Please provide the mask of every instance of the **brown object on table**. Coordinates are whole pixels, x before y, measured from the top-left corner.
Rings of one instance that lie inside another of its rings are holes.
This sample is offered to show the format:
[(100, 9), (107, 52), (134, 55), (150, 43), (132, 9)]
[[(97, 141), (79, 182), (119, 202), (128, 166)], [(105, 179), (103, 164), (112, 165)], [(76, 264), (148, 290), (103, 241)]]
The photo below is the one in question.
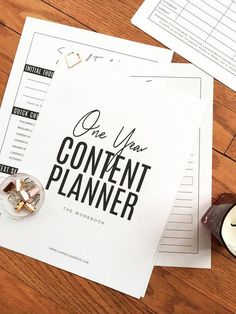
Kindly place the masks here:
[[(0, 314), (43, 313), (94, 313), (108, 314), (119, 313), (130, 313), (134, 314), (175, 313), (187, 314), (198, 313), (219, 313), (223, 314), (236, 313), (236, 267), (235, 260), (226, 249), (213, 239), (212, 252), (212, 270), (164, 267), (154, 267), (145, 298), (138, 300), (80, 277), (33, 259), (5, 249), (0, 249)], [(64, 1), (58, 0), (8, 0), (1, 1), (0, 20), (0, 101), (1, 101), (26, 16), (32, 16), (123, 38), (162, 47), (163, 45), (131, 24), (130, 19), (144, 0), (68, 0)], [(219, 195), (225, 192), (236, 193), (236, 152), (235, 148), (236, 122), (236, 93), (215, 79), (214, 98), (213, 181), (213, 199), (217, 199)], [(175, 53), (174, 62), (188, 62), (183, 58)], [(20, 234), (14, 235), (20, 239)]]
[(15, 186), (13, 182), (9, 182), (9, 184), (2, 190), (6, 193), (7, 193), (11, 191), (15, 188)]

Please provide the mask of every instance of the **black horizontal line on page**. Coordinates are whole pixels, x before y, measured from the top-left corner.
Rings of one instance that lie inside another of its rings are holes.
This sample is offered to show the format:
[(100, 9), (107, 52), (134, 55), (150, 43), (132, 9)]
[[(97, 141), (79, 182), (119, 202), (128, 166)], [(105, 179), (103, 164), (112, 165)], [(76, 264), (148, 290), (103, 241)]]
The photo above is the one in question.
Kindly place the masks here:
[(192, 214), (178, 213), (171, 213), (171, 215), (177, 215), (184, 216), (189, 215), (187, 216), (192, 216)]
[[(151, 19), (151, 14), (148, 18), (150, 21), (157, 25), (183, 42), (188, 46), (192, 48), (194, 48), (187, 42), (186, 42), (170, 32), (170, 31), (165, 29), (165, 27), (159, 25), (156, 21)], [(213, 62), (218, 65), (219, 65), (218, 62), (217, 62), (208, 56), (198, 50), (197, 49), (198, 53), (199, 53), (208, 59), (212, 62)], [(222, 54), (224, 55), (228, 58), (232, 59), (233, 58), (229, 56), (221, 51), (216, 47), (209, 43), (207, 43), (208, 45), (217, 50)], [(184, 27), (180, 24), (177, 22), (175, 23), (186, 30), (188, 30), (188, 32), (199, 38), (201, 41), (202, 39), (202, 38), (198, 36), (194, 33), (190, 31), (185, 27)], [(234, 75), (235, 77), (235, 73), (233, 71), (233, 70), (228, 69), (226, 66), (220, 65), (220, 66), (228, 72)], [(158, 17), (158, 18), (163, 20), (163, 17), (156, 14), (154, 15)], [(165, 16), (167, 18), (171, 20), (172, 21), (171, 19)]]
[(198, 79), (198, 80), (202, 78), (198, 77), (193, 77), (183, 76), (185, 77), (181, 76), (175, 76), (159, 75), (132, 75), (129, 77), (144, 78), (164, 78), (171, 79), (176, 78), (180, 79), (178, 78), (185, 79)]
[(27, 100), (27, 104), (33, 106), (38, 106), (36, 107), (41, 106), (39, 104), (34, 102), (28, 101)]
[(193, 168), (185, 168), (185, 170), (193, 170)]
[(168, 221), (168, 224), (192, 224), (192, 222), (180, 221)]
[[(186, 6), (185, 6), (180, 14), (182, 14), (183, 11), (186, 11), (200, 20), (206, 24), (211, 27), (213, 27), (213, 26), (209, 24), (204, 20), (200, 18), (191, 11), (188, 10)], [(160, 4), (166, 7), (166, 8), (175, 13), (176, 13), (176, 12), (164, 4), (162, 3)], [(205, 13), (202, 9), (198, 7), (194, 4), (193, 5), (190, 1), (189, 4), (191, 4), (198, 8), (200, 10), (204, 13)], [(215, 19), (214, 17), (215, 21), (216, 23), (217, 21), (216, 17)], [(207, 14), (210, 16), (212, 15)], [(160, 13), (164, 14), (161, 12), (160, 12)], [(177, 5), (179, 5), (178, 3)]]
[(191, 199), (181, 198), (176, 198), (176, 200), (189, 201), (193, 201), (192, 197)]
[(168, 250), (168, 251), (164, 249), (159, 249), (158, 251), (162, 253), (174, 254), (172, 255), (182, 253), (184, 254), (195, 255), (199, 254), (197, 253), (199, 252), (194, 252), (180, 251), (181, 250), (176, 251), (172, 251)]
[[(235, 32), (235, 30), (230, 26), (224, 23), (227, 23), (225, 22), (221, 20), (220, 19), (220, 24), (224, 25), (225, 26), (231, 30), (231, 31)], [(230, 11), (226, 12), (226, 13), (223, 17), (223, 18), (221, 19), (226, 18), (232, 22), (234, 23), (236, 22), (232, 19), (226, 14)]]
[(172, 231), (179, 231), (192, 232), (192, 229), (181, 229), (169, 228), (165, 228), (165, 230)]
[(28, 78), (27, 80), (31, 81), (45, 85), (49, 86), (51, 84), (43, 82), (37, 80), (31, 79)]
[[(214, 7), (209, 4), (203, 0), (200, 0), (210, 7), (219, 13), (222, 14), (222, 12), (218, 10)], [(233, 20), (227, 16), (225, 15), (223, 16), (225, 16), (229, 19), (233, 21), (234, 23), (234, 20)], [(190, 3), (194, 5), (191, 1)]]
[(42, 99), (38, 98), (27, 95), (23, 94), (24, 97), (30, 98), (42, 101), (45, 101)]
[[(188, 19), (183, 16), (184, 15), (180, 15), (176, 18), (181, 18), (188, 22), (190, 24), (194, 26), (195, 27), (197, 27), (197, 25)], [(199, 30), (207, 35), (208, 35), (208, 32), (204, 30), (200, 27), (198, 27), (198, 31)], [(176, 25), (177, 24), (182, 26), (182, 23), (180, 24), (176, 21)]]
[(25, 86), (25, 88), (32, 90), (41, 92), (46, 93), (48, 92), (46, 91), (35, 88), (29, 87), (30, 86)]
[[(230, 6), (225, 5), (218, 0), (214, 0), (219, 3), (223, 6), (229, 10), (230, 10), (235, 13), (236, 13), (236, 11), (235, 11), (229, 7)], [(234, 2), (233, 0), (232, 2)], [(230, 3), (230, 5), (231, 5), (231, 4)]]
[[(172, 3), (176, 4), (175, 5), (180, 7), (183, 8), (180, 4), (172, 0)], [(158, 7), (158, 6), (160, 3), (156, 6)], [(162, 2), (161, 3), (162, 5)]]
[(28, 122), (21, 120), (20, 120), (17, 122), (24, 124), (32, 126), (35, 126), (35, 124), (27, 121)]
[[(225, 46), (234, 52), (235, 52), (235, 51), (234, 47), (233, 49), (225, 43), (223, 42), (219, 39), (213, 36), (213, 31), (210, 36), (206, 39), (206, 43), (209, 38), (213, 38), (217, 41), (221, 43), (221, 44)], [(217, 29), (214, 29), (214, 31), (216, 31), (220, 33)], [(222, 51), (218, 49), (219, 51), (223, 53)]]
[[(206, 24), (214, 30), (220, 33), (234, 42), (236, 42), (228, 36), (226, 35), (221, 31), (220, 31), (212, 26), (212, 25), (208, 23), (204, 20), (200, 18), (192, 12), (186, 9), (184, 10), (186, 11), (190, 14), (194, 16), (201, 21)], [(222, 24), (233, 31), (233, 29), (228, 26), (221, 21), (219, 22)], [(226, 15), (223, 15), (226, 17), (230, 19), (232, 19)], [(195, 4), (190, 3), (193, 5)], [(197, 24), (192, 24), (195, 25)], [(217, 22), (217, 19), (216, 20)]]
[[(207, 32), (200, 27), (197, 28), (200, 30), (207, 35), (208, 35), (206, 39), (205, 40), (201, 37), (198, 35), (197, 35), (190, 31), (190, 33), (194, 34), (196, 36), (205, 42), (212, 46), (207, 40), (212, 37), (213, 38), (218, 41), (223, 45), (230, 49), (230, 50), (235, 51), (235, 50), (228, 46), (224, 43), (218, 39), (216, 38), (212, 35), (214, 31), (216, 31), (224, 35), (224, 34), (215, 28), (213, 28), (213, 31), (209, 33), (210, 32)], [(184, 17), (183, 15), (180, 15), (176, 18), (181, 18), (183, 19), (194, 26), (197, 27), (197, 25)], [(223, 54), (228, 57), (230, 56), (228, 54), (226, 55), (225, 52), (217, 48), (216, 49)], [(177, 24), (186, 29), (186, 26), (184, 26), (176, 21), (176, 25)], [(230, 19), (228, 16), (224, 15), (224, 17), (228, 17), (226, 18)], [(158, 15), (155, 16), (159, 17)], [(226, 37), (230, 38), (227, 36), (226, 36)], [(223, 24), (222, 21), (221, 23)]]
[[(186, 12), (186, 11), (190, 14), (197, 18), (197, 19), (201, 21), (207, 25), (211, 27), (213, 27), (204, 20), (200, 18), (192, 12), (187, 9), (186, 6), (185, 6), (182, 11), (183, 13), (179, 14), (178, 18), (179, 17), (183, 17), (184, 19), (183, 15), (184, 11)], [(175, 13), (175, 11), (169, 8), (163, 4), (161, 4), (171, 11)], [(161, 11), (160, 13), (162, 13), (164, 15)], [(186, 20), (188, 21), (187, 18)], [(194, 23), (193, 25), (195, 25)]]
[(183, 205), (185, 206), (177, 205), (172, 206), (175, 208), (192, 208), (192, 206)]
[[(190, 1), (189, 3), (196, 7), (200, 10), (207, 14), (208, 15), (212, 18), (216, 20), (216, 22), (219, 20), (212, 15), (208, 13), (210, 12), (206, 12), (205, 10), (202, 10), (202, 8), (198, 6), (194, 3), (193, 3)], [(235, 13), (233, 9), (232, 11), (232, 9), (224, 5), (220, 2), (217, 0), (216, 1), (220, 3), (224, 6), (226, 7), (224, 8), (228, 8), (228, 10), (226, 12), (229, 10), (230, 10)], [(214, 10), (221, 14), (223, 13), (219, 11), (216, 9), (216, 8), (212, 7)], [(210, 5), (205, 2), (205, 4), (206, 4), (211, 7)], [(204, 2), (203, 0), (200, 1)], [(223, 24), (222, 21), (221, 23)]]
[[(215, 28), (215, 32), (216, 31), (229, 39), (235, 43), (236, 43), (236, 41), (232, 39), (232, 38), (228, 36), (224, 33), (218, 29)], [(222, 22), (220, 23), (234, 32), (234, 30), (233, 29)], [(230, 18), (229, 17), (225, 15), (226, 18)], [(232, 50), (231, 47), (230, 49)]]
[(163, 238), (177, 239), (181, 239), (192, 240), (192, 237), (179, 237), (173, 236), (174, 237), (167, 236), (169, 237), (165, 236)]
[(182, 183), (181, 186), (192, 186), (194, 184), (190, 183)]
[(178, 193), (189, 193), (189, 194), (194, 192), (192, 191), (178, 191)]
[(182, 244), (183, 245), (179, 244), (163, 244), (162, 242), (161, 246), (171, 246), (180, 247), (178, 246), (185, 247), (192, 247), (192, 245), (188, 245)]

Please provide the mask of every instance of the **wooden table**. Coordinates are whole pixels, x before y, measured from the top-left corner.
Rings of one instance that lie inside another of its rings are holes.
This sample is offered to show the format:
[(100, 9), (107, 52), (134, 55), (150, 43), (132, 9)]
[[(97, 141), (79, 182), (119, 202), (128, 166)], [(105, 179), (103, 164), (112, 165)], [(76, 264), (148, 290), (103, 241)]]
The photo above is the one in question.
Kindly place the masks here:
[[(213, 239), (212, 248), (212, 270), (155, 267), (150, 282), (145, 298), (138, 300), (100, 285), (40, 262), (5, 249), (0, 249), (0, 313), (53, 313), (146, 313), (236, 313), (236, 259), (232, 258), (228, 252)], [(130, 19), (141, 4), (142, 0), (40, 0), (2, 0), (0, 12), (0, 99), (2, 99), (26, 15), (54, 21), (77, 27), (93, 30), (102, 33), (158, 46), (163, 45), (130, 24)], [(214, 94), (214, 130), (213, 153), (213, 198), (215, 199), (223, 192), (236, 192), (236, 93), (219, 82), (215, 81)], [(181, 56), (175, 55), (174, 62), (187, 62)]]

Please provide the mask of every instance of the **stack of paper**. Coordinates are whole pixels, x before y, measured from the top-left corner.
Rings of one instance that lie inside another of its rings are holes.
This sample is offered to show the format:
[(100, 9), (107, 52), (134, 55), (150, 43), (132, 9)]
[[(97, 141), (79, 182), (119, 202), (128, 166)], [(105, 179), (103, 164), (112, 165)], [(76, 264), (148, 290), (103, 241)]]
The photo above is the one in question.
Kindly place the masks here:
[[(3, 101), (0, 119), (0, 166), (1, 176), (19, 172), (30, 173), (39, 179), (45, 187), (45, 202), (41, 211), (37, 215), (15, 222), (1, 212), (0, 227), (0, 245), (103, 284), (138, 298), (144, 296), (154, 264), (177, 266), (210, 267), (210, 249), (209, 238), (200, 227), (199, 220), (203, 212), (208, 208), (211, 197), (211, 134), (212, 112), (212, 79), (192, 65), (171, 64), (172, 52), (168, 50), (149, 46), (35, 19), (28, 18), (26, 22)], [(16, 232), (21, 235), (20, 240), (13, 236)]]
[(132, 19), (132, 23), (146, 32), (195, 64), (199, 67), (231, 88), (236, 92), (236, 25), (235, 21), (236, 17), (236, 5), (235, 1), (214, 0), (209, 2), (204, 1), (174, 0), (145, 0)]

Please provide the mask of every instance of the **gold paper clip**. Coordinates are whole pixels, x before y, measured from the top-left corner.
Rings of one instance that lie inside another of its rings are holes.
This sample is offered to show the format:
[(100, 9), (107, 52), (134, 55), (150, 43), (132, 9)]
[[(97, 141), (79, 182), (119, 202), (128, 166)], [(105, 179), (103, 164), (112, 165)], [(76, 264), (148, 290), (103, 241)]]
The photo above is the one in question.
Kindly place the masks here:
[(65, 57), (67, 65), (67, 66), (69, 69), (73, 67), (83, 61), (81, 60), (83, 59), (81, 59), (79, 54), (77, 53), (71, 52), (67, 54), (66, 53)]

